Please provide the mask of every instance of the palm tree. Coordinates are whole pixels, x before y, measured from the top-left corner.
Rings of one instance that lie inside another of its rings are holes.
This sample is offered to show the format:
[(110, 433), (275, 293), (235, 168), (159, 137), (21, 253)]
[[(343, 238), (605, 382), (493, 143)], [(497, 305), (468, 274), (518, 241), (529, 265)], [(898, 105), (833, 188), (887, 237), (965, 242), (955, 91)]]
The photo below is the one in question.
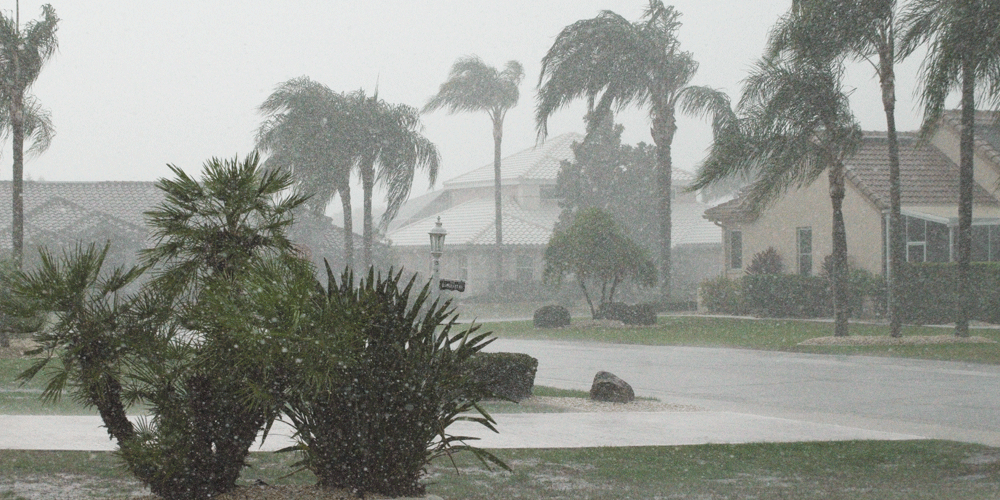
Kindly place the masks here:
[(313, 212), (322, 213), (335, 196), (340, 195), (344, 217), (344, 257), (346, 266), (353, 269), (354, 234), (350, 177), (356, 162), (355, 147), (348, 132), (351, 127), (341, 125), (349, 120), (350, 101), (342, 94), (334, 92), (324, 85), (302, 76), (279, 84), (271, 95), (257, 109), (265, 118), (257, 133), (257, 150), (269, 154), (263, 165), (269, 169), (280, 169), (290, 172), (295, 180), (299, 191), (313, 195), (308, 203)]
[(900, 274), (905, 261), (905, 247), (901, 207), (901, 193), (898, 142), (895, 120), (895, 85), (894, 64), (896, 60), (896, 0), (793, 0), (792, 15), (784, 17), (772, 33), (767, 54), (774, 56), (788, 50), (792, 55), (805, 53), (815, 57), (832, 59), (843, 56), (870, 63), (879, 78), (883, 108), (886, 117), (888, 148), (890, 196), (888, 237), (889, 241), (888, 284), (888, 309), (890, 321), (890, 337), (901, 337)]
[(546, 122), (550, 115), (576, 98), (583, 97), (596, 104), (595, 112), (603, 114), (615, 107), (620, 109), (629, 105), (648, 106), (653, 141), (656, 146), (658, 207), (660, 249), (659, 260), (660, 293), (664, 301), (669, 299), (671, 283), (671, 143), (676, 130), (675, 111), (678, 106), (686, 113), (701, 114), (714, 113), (717, 127), (730, 113), (728, 98), (720, 92), (706, 87), (688, 86), (698, 67), (690, 53), (681, 51), (676, 36), (680, 13), (658, 0), (651, 0), (640, 22), (632, 23), (612, 11), (604, 11), (594, 18), (580, 21), (564, 28), (542, 60), (536, 116), (540, 134), (544, 136), (547, 132)]
[(58, 44), (56, 34), (59, 19), (50, 4), (42, 6), (42, 19), (28, 23), (22, 32), (19, 25), (19, 8), (13, 19), (0, 14), (0, 97), (4, 102), (6, 115), (0, 124), (0, 129), (11, 131), (13, 147), (12, 232), (13, 255), (16, 265), (20, 268), (23, 252), (23, 176), (24, 142), (26, 134), (33, 141), (28, 153), (39, 153), (47, 149), (53, 134), (52, 124), (47, 112), (42, 111), (37, 101), (26, 92), (38, 77), (44, 64), (56, 50)]
[(515, 60), (508, 61), (504, 69), (499, 70), (486, 64), (476, 56), (462, 57), (454, 63), (447, 81), (441, 85), (437, 94), (428, 101), (422, 111), (427, 112), (442, 108), (448, 108), (450, 114), (461, 111), (476, 112), (484, 111), (489, 115), (493, 125), (494, 153), (495, 242), (495, 279), (499, 287), (503, 280), (503, 253), (501, 191), (501, 146), (503, 134), (503, 125), (506, 112), (517, 104), (519, 97), (518, 86), (524, 75), (522, 65)]
[(409, 195), (417, 168), (426, 170), (431, 184), (435, 182), (440, 159), (436, 146), (420, 133), (419, 111), (415, 108), (400, 104), (391, 104), (379, 99), (377, 92), (371, 97), (366, 97), (364, 92), (360, 90), (347, 95), (358, 112), (355, 124), (348, 124), (357, 135), (357, 167), (362, 183), (364, 202), (363, 260), (365, 269), (372, 264), (372, 251), (374, 239), (372, 208), (372, 200), (375, 184), (381, 184), (387, 191), (387, 207), (379, 224), (383, 230), (394, 217)]
[(828, 176), (832, 209), (833, 270), (832, 275), (835, 317), (835, 335), (847, 336), (847, 242), (842, 207), (845, 194), (845, 159), (854, 153), (859, 145), (862, 134), (850, 111), (848, 99), (841, 89), (842, 65), (837, 61), (790, 57), (785, 56), (777, 58), (766, 58), (757, 63), (747, 80), (738, 108), (739, 118), (720, 130), (692, 188), (698, 189), (725, 178), (743, 175), (754, 180), (746, 190), (749, 206), (758, 213), (786, 190), (811, 184), (825, 171)]
[(926, 43), (928, 48), (921, 70), (923, 85), (921, 97), (925, 109), (922, 130), (925, 136), (929, 135), (941, 121), (946, 99), (953, 90), (958, 89), (961, 94), (961, 124), (959, 177), (958, 230), (956, 240), (959, 299), (955, 332), (958, 337), (969, 336), (968, 323), (973, 301), (970, 283), (972, 204), (974, 181), (973, 168), (976, 91), (983, 91), (994, 98), (1000, 94), (1000, 0), (912, 0), (904, 11), (901, 21), (904, 28), (901, 44), (901, 52), (908, 55), (919, 45)]

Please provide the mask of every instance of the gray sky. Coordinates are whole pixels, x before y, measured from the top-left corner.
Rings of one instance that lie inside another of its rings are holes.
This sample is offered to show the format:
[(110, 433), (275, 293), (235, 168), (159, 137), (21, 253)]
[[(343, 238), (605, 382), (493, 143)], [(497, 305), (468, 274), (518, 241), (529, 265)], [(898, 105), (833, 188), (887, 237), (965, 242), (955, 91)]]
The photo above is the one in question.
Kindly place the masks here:
[[(49, 151), (26, 162), (26, 176), (52, 181), (153, 180), (170, 174), (165, 165), (172, 163), (195, 174), (207, 158), (245, 156), (253, 146), (253, 134), (261, 119), (255, 109), (281, 81), (305, 75), (338, 91), (364, 89), (371, 94), (377, 82), (381, 99), (420, 107), (435, 93), (458, 56), (476, 54), (495, 67), (515, 58), (526, 68), (520, 102), (506, 117), (504, 155), (532, 146), (536, 137), (533, 115), (540, 60), (563, 27), (607, 8), (635, 21), (640, 15), (646, 0), (509, 0), (494, 2), (461, 0), (307, 1), (145, 1), (54, 2), (58, 16), (60, 49), (45, 68), (32, 91), (51, 112), (58, 132)], [(681, 43), (701, 64), (693, 83), (723, 89), (735, 100), (751, 63), (761, 54), (768, 31), (790, 0), (677, 0), (672, 2), (682, 14)], [(486, 114), (449, 114), (441, 111), (423, 116), (424, 134), (439, 147), (443, 161), (439, 182), (492, 162), (491, 126)], [(855, 112), (866, 130), (885, 130), (878, 89), (871, 66), (855, 65), (849, 79)], [(702, 120), (681, 118), (673, 146), (674, 167), (693, 171), (711, 142), (710, 126)], [(917, 129), (921, 115), (912, 97), (920, 58), (912, 58), (898, 68), (898, 129)], [(651, 142), (645, 112), (637, 109), (620, 115), (626, 142)], [(582, 130), (582, 104), (559, 111), (549, 123), (550, 135)], [(40, 17), (40, 2), (21, 0), (21, 23)], [(11, 179), (9, 139), (0, 153), (0, 179)], [(14, 0), (1, 0), (0, 9), (12, 15)], [(428, 183), (422, 178), (414, 185), (414, 195), (424, 192)]]

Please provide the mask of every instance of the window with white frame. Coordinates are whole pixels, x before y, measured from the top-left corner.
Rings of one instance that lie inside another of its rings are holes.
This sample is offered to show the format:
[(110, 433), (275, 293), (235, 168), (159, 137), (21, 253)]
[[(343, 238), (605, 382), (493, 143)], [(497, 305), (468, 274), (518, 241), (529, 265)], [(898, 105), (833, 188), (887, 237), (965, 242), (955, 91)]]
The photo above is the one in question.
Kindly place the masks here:
[(812, 227), (801, 227), (797, 229), (797, 252), (798, 274), (805, 276), (809, 276), (812, 274), (813, 262), (812, 234)]
[(517, 256), (517, 281), (522, 282), (533, 282), (534, 260), (530, 254), (522, 254)]
[(742, 231), (738, 230), (730, 230), (727, 235), (728, 237), (728, 267), (731, 269), (742, 269), (742, 253), (743, 249), (742, 238)]

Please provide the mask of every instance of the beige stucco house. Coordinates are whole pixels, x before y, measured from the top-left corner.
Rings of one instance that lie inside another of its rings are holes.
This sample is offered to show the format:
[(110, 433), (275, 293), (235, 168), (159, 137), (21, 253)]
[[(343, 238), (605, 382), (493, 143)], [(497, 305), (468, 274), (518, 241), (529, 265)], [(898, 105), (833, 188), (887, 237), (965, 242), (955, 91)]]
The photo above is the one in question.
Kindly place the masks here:
[[(832, 253), (831, 229), (832, 215), (827, 176), (822, 175), (811, 185), (790, 191), (757, 217), (753, 217), (741, 197), (707, 210), (704, 217), (722, 228), (725, 273), (734, 278), (742, 274), (754, 255), (772, 246), (781, 257), (787, 273), (819, 274), (824, 258)], [(901, 209), (904, 217), (907, 260), (911, 262), (945, 262), (953, 260), (954, 234), (957, 227), (958, 173), (958, 129), (952, 121), (956, 115), (951, 112), (932, 140), (922, 143), (914, 133), (900, 133)], [(877, 274), (885, 274), (887, 259), (886, 237), (889, 220), (888, 143), (885, 132), (870, 132), (865, 135), (861, 148), (846, 164), (847, 187), (843, 207), (847, 234), (849, 263)], [(973, 261), (1000, 261), (1000, 205), (995, 192), (1000, 173), (997, 150), (1000, 145), (1000, 128), (983, 115), (977, 139), (976, 185), (974, 193)]]

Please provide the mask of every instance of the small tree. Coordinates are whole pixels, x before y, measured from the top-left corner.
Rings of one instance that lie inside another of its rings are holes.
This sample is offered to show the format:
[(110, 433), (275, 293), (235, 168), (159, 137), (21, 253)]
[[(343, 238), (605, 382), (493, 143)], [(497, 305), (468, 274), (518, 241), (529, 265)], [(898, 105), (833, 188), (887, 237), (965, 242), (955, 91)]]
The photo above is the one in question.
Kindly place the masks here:
[[(642, 286), (654, 286), (656, 282), (656, 267), (644, 249), (625, 235), (607, 212), (597, 208), (588, 208), (579, 212), (568, 228), (554, 232), (545, 251), (544, 257), (546, 262), (544, 277), (547, 282), (559, 283), (566, 274), (574, 274), (582, 290), (595, 320), (600, 306), (612, 302), (619, 284), (630, 280)], [(600, 301), (596, 309), (587, 286), (600, 289)]]

